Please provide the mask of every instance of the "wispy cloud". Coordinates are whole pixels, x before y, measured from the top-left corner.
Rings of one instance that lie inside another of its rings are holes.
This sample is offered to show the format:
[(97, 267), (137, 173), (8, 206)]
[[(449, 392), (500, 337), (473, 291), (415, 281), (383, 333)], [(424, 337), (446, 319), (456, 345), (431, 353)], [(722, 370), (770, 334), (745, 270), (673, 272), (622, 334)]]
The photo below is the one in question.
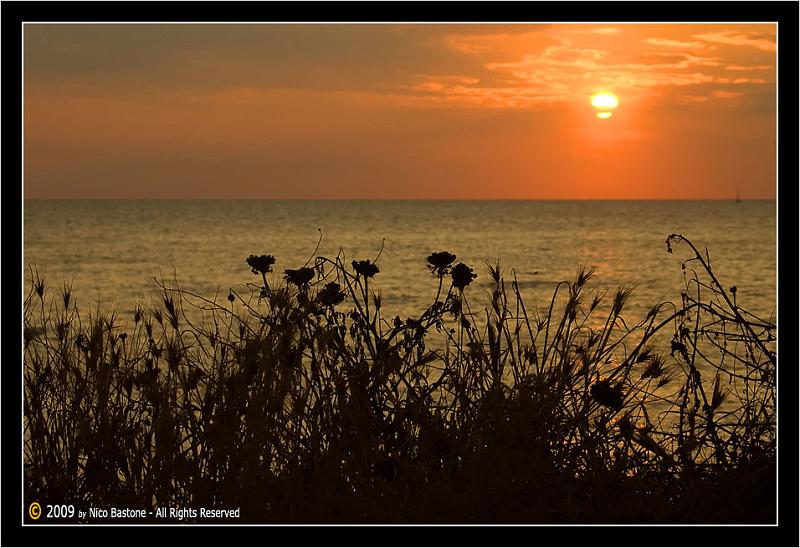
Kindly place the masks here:
[(455, 86), (470, 86), (478, 83), (480, 79), (456, 75), (451, 75), (439, 76), (434, 78), (423, 75), (418, 75), (425, 81), (415, 86), (415, 89), (431, 91), (440, 91)]
[(547, 47), (542, 53), (525, 55), (520, 61), (500, 63), (488, 63), (484, 66), (488, 71), (504, 74), (503, 85), (493, 86), (479, 85), (479, 81), (470, 81), (466, 78), (442, 77), (429, 75), (413, 88), (417, 91), (439, 94), (439, 101), (452, 102), (457, 101), (472, 105), (481, 105), (495, 108), (504, 107), (514, 108), (570, 101), (577, 95), (591, 93), (599, 86), (620, 90), (632, 91), (661, 86), (687, 86), (714, 82), (716, 78), (697, 69), (719, 64), (712, 58), (692, 55), (684, 53), (667, 55), (654, 54), (655, 61), (648, 63), (623, 62), (615, 63), (611, 52), (599, 49), (560, 45)]
[(499, 52), (528, 47), (540, 37), (543, 29), (537, 29), (533, 31), (514, 34), (505, 32), (488, 34), (466, 33), (447, 33), (442, 38), (442, 42), (447, 49), (461, 53), (472, 55), (479, 55), (491, 52)]
[(570, 34), (576, 34), (599, 35), (618, 35), (622, 30), (618, 27), (596, 27), (598, 28), (580, 29), (566, 31)]
[(743, 96), (743, 92), (730, 91), (720, 90), (716, 90), (711, 93), (715, 97), (725, 99), (735, 99), (739, 98)]
[(480, 85), (478, 80), (448, 77), (430, 76), (423, 76), (421, 82), (408, 87), (416, 96), (416, 100), (409, 103), (420, 105), (428, 104), (441, 105), (454, 105), (471, 106), (489, 108), (525, 108), (556, 103), (563, 100), (570, 92), (566, 86), (557, 85), (543, 86), (537, 86), (525, 83), (518, 86), (496, 86)]
[[(763, 63), (748, 65), (731, 48), (719, 48), (716, 44), (749, 46), (765, 51), (775, 46), (766, 33), (729, 31), (725, 30), (696, 34), (682, 33), (672, 38), (625, 35), (626, 30), (615, 27), (570, 28), (510, 36), (503, 34), (448, 34), (446, 44), (449, 49), (474, 56), (481, 62), (474, 72), (457, 75), (424, 74), (406, 88), (435, 104), (456, 104), (494, 108), (538, 107), (573, 101), (578, 97), (606, 88), (625, 95), (629, 99), (650, 96), (669, 101), (671, 96), (679, 103), (697, 103), (715, 99), (742, 97), (744, 92), (719, 90), (716, 94), (710, 86), (755, 86), (772, 83), (774, 79), (765, 74), (752, 75), (747, 72), (766, 71), (775, 67)], [(669, 88), (693, 88), (698, 90), (687, 93), (666, 93)], [(515, 42), (509, 48), (509, 39)]]
[(769, 65), (726, 65), (725, 70), (729, 71), (746, 72), (765, 71), (772, 70), (776, 67)]
[(756, 78), (740, 77), (732, 78), (722, 77), (714, 78), (714, 82), (722, 84), (765, 84), (768, 82), (763, 78)]
[(710, 81), (712, 77), (695, 72), (687, 73), (681, 71), (702, 67), (715, 66), (719, 63), (713, 58), (680, 53), (666, 55), (659, 53), (650, 54), (651, 62), (614, 62), (614, 56), (610, 51), (561, 45), (548, 47), (540, 54), (528, 54), (521, 61), (508, 63), (490, 63), (485, 66), (490, 70), (508, 72), (520, 80), (531, 82), (555, 82), (568, 83), (580, 88), (582, 84), (594, 87), (599, 83), (633, 89), (658, 85), (683, 85), (700, 82)]
[(752, 32), (744, 33), (733, 31), (719, 31), (719, 32), (696, 34), (692, 37), (709, 43), (727, 45), (749, 47), (755, 48), (762, 51), (771, 52), (776, 51), (776, 43), (774, 39), (762, 33), (756, 33)]
[(658, 38), (648, 38), (643, 41), (648, 44), (662, 47), (675, 48), (704, 48), (706, 43), (697, 41), (685, 41), (668, 39)]

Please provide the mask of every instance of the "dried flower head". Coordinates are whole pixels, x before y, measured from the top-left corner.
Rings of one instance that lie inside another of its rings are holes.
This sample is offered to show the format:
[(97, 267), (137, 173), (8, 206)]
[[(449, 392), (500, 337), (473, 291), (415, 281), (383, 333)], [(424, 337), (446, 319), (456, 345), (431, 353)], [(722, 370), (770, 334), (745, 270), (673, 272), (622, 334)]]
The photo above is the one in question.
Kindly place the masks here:
[(317, 296), (318, 301), (324, 306), (334, 306), (340, 303), (345, 299), (345, 295), (338, 283), (334, 282), (330, 282), (324, 286)]
[(436, 252), (428, 256), (427, 261), (428, 263), (427, 268), (435, 275), (441, 277), (449, 273), (452, 263), (456, 260), (456, 255), (453, 254), (446, 251), (442, 251)]
[(472, 282), (477, 276), (472, 269), (463, 263), (458, 263), (452, 270), (451, 274), (453, 286), (462, 290)]
[(615, 410), (620, 410), (623, 406), (622, 385), (612, 386), (610, 379), (605, 380), (600, 380), (593, 384), (590, 390), (592, 397), (600, 404)]
[(364, 260), (360, 261), (352, 261), (353, 268), (357, 274), (365, 277), (366, 278), (371, 278), (380, 272), (379, 268), (369, 260)]
[(250, 266), (253, 273), (255, 274), (260, 273), (263, 275), (272, 271), (272, 267), (275, 263), (275, 258), (271, 255), (261, 255), (259, 256), (251, 255), (246, 259), (246, 263)]
[(307, 267), (302, 267), (298, 269), (286, 269), (284, 272), (284, 279), (288, 282), (295, 285), (300, 288), (305, 288), (313, 278), (315, 273), (314, 269)]

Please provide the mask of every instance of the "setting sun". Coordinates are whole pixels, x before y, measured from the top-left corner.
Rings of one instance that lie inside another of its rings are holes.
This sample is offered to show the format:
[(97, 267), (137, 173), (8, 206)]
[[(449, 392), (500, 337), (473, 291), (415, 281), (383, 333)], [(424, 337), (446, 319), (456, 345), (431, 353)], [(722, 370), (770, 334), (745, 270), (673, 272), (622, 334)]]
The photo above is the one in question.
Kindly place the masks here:
[(593, 95), (590, 99), (591, 105), (597, 110), (596, 117), (602, 120), (606, 120), (612, 117), (613, 113), (610, 111), (617, 107), (619, 103), (618, 99), (615, 95), (605, 92)]
[(601, 93), (595, 95), (591, 97), (591, 102), (592, 106), (596, 108), (607, 109), (613, 109), (617, 107), (619, 103), (618, 99), (615, 95), (608, 93)]

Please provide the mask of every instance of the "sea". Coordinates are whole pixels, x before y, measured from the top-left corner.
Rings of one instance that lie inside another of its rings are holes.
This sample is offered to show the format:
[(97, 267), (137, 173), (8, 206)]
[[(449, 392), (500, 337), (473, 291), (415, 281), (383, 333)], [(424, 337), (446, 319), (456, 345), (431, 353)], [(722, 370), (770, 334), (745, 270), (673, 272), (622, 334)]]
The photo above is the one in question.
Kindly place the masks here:
[(659, 301), (679, 302), (692, 262), (683, 270), (680, 264), (692, 255), (687, 245), (673, 246), (674, 253), (667, 253), (666, 237), (677, 232), (689, 239), (707, 256), (723, 287), (737, 286), (737, 304), (764, 319), (776, 321), (776, 203), (772, 201), (344, 201), (198, 200), (154, 201), (124, 200), (24, 200), (23, 264), (28, 292), (33, 268), (44, 277), (51, 292), (67, 282), (81, 311), (113, 310), (124, 317), (139, 303), (159, 296), (153, 280), (223, 302), (231, 290), (248, 293), (247, 284), (260, 283), (245, 262), (248, 255), (272, 254), (276, 259), (271, 284), (280, 284), (284, 269), (300, 267), (318, 255), (332, 259), (341, 254), (346, 263), (369, 258), (381, 268), (370, 287), (381, 294), (384, 318), (418, 316), (434, 300), (438, 283), (426, 266), (426, 256), (437, 251), (449, 251), (479, 274), (466, 293), (473, 309), (487, 303), (490, 278), (486, 265), (499, 263), (507, 284), (515, 277), (528, 309), (546, 310), (559, 280), (573, 280), (580, 264), (595, 269), (589, 290), (614, 292), (617, 288), (635, 288), (623, 317), (637, 320)]

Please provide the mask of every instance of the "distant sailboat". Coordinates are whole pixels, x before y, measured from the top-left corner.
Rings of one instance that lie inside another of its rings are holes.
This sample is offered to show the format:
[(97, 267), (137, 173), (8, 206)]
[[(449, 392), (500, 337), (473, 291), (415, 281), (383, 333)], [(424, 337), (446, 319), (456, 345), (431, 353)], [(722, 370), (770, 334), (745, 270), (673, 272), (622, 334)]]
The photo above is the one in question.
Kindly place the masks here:
[(738, 183), (737, 188), (735, 201), (736, 203), (740, 203), (741, 201), (741, 196), (740, 189), (741, 185), (742, 184)]

